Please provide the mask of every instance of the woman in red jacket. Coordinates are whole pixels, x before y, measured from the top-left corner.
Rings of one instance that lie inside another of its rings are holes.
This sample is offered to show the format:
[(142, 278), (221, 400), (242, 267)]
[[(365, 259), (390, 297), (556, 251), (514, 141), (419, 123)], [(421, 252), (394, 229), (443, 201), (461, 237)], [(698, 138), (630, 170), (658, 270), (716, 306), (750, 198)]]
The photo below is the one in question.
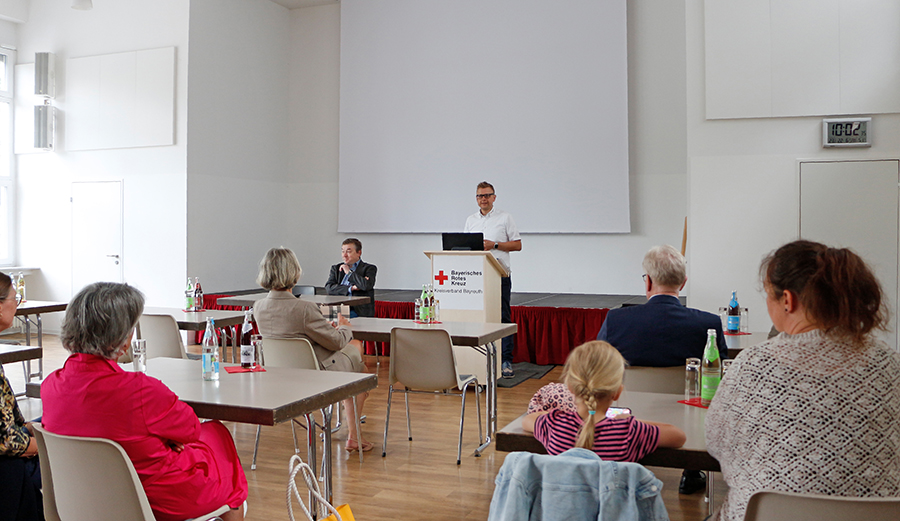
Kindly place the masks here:
[(233, 509), (221, 517), (228, 521), (244, 519), (241, 507), (248, 495), (247, 482), (229, 431), (219, 421), (200, 423), (194, 412), (160, 381), (142, 373), (124, 371), (116, 362), (130, 344), (135, 326), (143, 310), (144, 298), (139, 291), (125, 284), (94, 283), (81, 290), (69, 304), (62, 327), (61, 339), (64, 346), (71, 354), (63, 367), (49, 375), (42, 384), (43, 424), (46, 429), (57, 434), (111, 439), (120, 444), (129, 456), (140, 478), (156, 519), (162, 521), (196, 517), (227, 504)]

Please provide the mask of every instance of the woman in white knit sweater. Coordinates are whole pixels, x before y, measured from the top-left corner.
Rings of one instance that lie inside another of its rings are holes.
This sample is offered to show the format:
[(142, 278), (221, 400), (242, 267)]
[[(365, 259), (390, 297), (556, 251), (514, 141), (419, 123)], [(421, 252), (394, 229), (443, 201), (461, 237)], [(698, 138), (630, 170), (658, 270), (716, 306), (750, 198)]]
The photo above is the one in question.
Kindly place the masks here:
[(714, 519), (743, 521), (748, 500), (754, 492), (763, 489), (836, 496), (900, 496), (900, 355), (872, 336), (872, 331), (885, 329), (887, 318), (879, 282), (864, 261), (850, 250), (832, 248), (809, 241), (794, 241), (769, 254), (760, 267), (770, 317), (781, 334), (764, 343), (745, 350), (735, 360), (721, 384), (705, 418), (708, 451), (719, 460), (730, 491)]

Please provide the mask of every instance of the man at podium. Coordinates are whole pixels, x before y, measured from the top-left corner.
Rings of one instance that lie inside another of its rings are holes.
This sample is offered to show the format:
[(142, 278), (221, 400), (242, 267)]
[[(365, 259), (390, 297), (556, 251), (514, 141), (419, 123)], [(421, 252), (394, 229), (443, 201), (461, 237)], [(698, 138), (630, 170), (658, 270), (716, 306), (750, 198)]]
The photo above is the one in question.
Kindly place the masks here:
[[(484, 251), (490, 251), (505, 269), (510, 272), (510, 251), (520, 251), (522, 247), (519, 232), (514, 221), (509, 213), (493, 208), (496, 197), (494, 186), (484, 180), (476, 186), (476, 201), (479, 207), (479, 211), (469, 216), (466, 221), (465, 232), (482, 232), (484, 237)], [(515, 375), (512, 367), (513, 349), (513, 336), (508, 336), (502, 339), (501, 358), (501, 373), (503, 378), (511, 378)], [(511, 290), (511, 276), (501, 277), (501, 315), (503, 323), (512, 323), (510, 306)]]

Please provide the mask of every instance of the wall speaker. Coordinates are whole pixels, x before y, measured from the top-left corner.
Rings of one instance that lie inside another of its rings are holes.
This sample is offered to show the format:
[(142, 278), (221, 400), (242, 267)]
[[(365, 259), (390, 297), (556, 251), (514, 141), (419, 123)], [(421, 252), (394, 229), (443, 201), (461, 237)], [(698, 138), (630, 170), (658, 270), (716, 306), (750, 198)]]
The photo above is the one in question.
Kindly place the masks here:
[(35, 68), (34, 72), (35, 76), (35, 95), (51, 98), (55, 98), (55, 54), (47, 52), (35, 53)]
[(49, 105), (34, 106), (34, 149), (51, 151), (54, 149), (55, 135), (55, 130), (56, 108)]

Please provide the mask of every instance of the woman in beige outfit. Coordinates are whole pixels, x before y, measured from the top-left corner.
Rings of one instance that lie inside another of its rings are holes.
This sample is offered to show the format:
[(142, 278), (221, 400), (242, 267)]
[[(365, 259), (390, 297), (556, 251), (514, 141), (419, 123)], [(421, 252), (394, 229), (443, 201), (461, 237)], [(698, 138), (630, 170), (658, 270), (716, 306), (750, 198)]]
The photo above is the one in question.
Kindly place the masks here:
[[(339, 314), (337, 326), (326, 320), (316, 304), (296, 298), (291, 291), (299, 280), (302, 270), (294, 253), (287, 248), (272, 248), (260, 262), (257, 283), (269, 291), (268, 296), (254, 303), (254, 316), (261, 334), (269, 338), (305, 338), (311, 342), (321, 368), (330, 371), (363, 372), (365, 367), (362, 361), (362, 343), (353, 339), (348, 320)], [(361, 437), (357, 431), (352, 398), (344, 401), (349, 431), (349, 437), (345, 446), (348, 451), (371, 451), (374, 445)], [(356, 412), (361, 415), (367, 392), (356, 397), (357, 403)]]

